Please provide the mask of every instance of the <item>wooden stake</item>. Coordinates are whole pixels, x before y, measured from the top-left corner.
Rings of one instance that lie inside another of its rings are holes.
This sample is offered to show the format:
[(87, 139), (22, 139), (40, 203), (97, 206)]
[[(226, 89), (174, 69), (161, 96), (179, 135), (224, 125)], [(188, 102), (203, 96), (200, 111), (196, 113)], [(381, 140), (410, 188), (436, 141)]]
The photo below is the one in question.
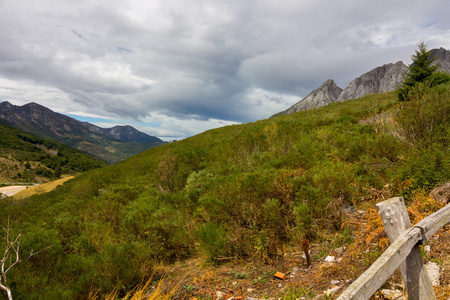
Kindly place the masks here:
[[(407, 289), (408, 295), (408, 299), (413, 300), (419, 300), (436, 299), (435, 293), (422, 258), (419, 245), (414, 246), (404, 262), (400, 264), (399, 268)], [(376, 205), (391, 244), (405, 231), (411, 227), (411, 223), (408, 214), (403, 197), (395, 197), (377, 204)]]

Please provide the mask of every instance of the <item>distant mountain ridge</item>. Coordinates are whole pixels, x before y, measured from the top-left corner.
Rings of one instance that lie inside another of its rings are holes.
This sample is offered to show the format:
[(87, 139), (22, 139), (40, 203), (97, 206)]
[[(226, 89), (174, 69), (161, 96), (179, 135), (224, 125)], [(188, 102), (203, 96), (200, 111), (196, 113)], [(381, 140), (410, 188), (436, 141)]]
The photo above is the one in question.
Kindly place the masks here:
[[(333, 80), (328, 80), (317, 89), (313, 91), (306, 97), (284, 111), (274, 114), (272, 117), (284, 114), (288, 114), (311, 109), (327, 105), (331, 103), (345, 101), (362, 97), (371, 94), (383, 93), (396, 90), (402, 84), (404, 76), (408, 68), (403, 62), (399, 61), (395, 64), (391, 63), (375, 68), (351, 81), (343, 90), (334, 84)], [(430, 59), (434, 59), (433, 64), (439, 66), (439, 70), (450, 74), (450, 51), (443, 48), (430, 50)], [(331, 89), (334, 92), (326, 92)]]
[(73, 148), (53, 140), (41, 138), (16, 128), (0, 123), (0, 184), (4, 183), (19, 182), (38, 182), (40, 183), (59, 178), (62, 175), (72, 175), (105, 166), (106, 163), (90, 155), (81, 152)]
[(164, 143), (159, 138), (148, 135), (137, 130), (131, 126), (115, 126), (111, 128), (102, 128), (87, 122), (81, 122), (73, 118), (54, 112), (46, 107), (35, 103), (29, 103), (22, 106), (15, 106), (8, 102), (0, 102), (0, 122), (36, 135), (43, 138), (48, 138), (66, 144), (110, 163), (115, 163), (145, 150)]

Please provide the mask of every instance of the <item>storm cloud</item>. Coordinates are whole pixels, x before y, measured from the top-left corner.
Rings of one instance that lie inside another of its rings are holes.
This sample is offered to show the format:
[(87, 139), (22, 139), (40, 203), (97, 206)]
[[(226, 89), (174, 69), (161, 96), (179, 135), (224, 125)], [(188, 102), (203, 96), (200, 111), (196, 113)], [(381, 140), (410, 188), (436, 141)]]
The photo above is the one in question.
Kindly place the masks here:
[(430, 49), (440, 47), (450, 49), (450, 4), (447, 0), (415, 1), (376, 1), (364, 2), (353, 0), (337, 1), (313, 0), (297, 1), (291, 0), (273, 1), (156, 0), (152, 1), (132, 0), (125, 1), (109, 0), (70, 1), (34, 0), (2, 0), (0, 6), (0, 100), (20, 105), (30, 102), (36, 102), (58, 112), (86, 118), (90, 117), (100, 125), (130, 124), (147, 133), (166, 139), (183, 138), (214, 127), (263, 119), (292, 105), (331, 77), (342, 88), (356, 77), (380, 65), (401, 60), (408, 64), (419, 42), (425, 41)]

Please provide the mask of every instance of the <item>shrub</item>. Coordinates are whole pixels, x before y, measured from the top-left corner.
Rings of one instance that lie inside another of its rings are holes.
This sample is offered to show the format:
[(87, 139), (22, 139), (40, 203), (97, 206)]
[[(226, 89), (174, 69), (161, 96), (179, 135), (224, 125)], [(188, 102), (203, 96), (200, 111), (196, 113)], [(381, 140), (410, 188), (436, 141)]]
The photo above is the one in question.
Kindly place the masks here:
[(410, 94), (410, 101), (404, 104), (398, 111), (395, 118), (400, 130), (400, 133), (405, 137), (407, 141), (413, 144), (421, 144), (427, 147), (437, 142), (447, 148), (450, 138), (450, 84), (444, 84), (433, 88), (429, 88), (423, 85), (420, 86)]
[(199, 239), (204, 250), (210, 262), (218, 262), (220, 258), (224, 258), (227, 254), (228, 250), (227, 232), (225, 228), (222, 224), (206, 223), (198, 232)]
[(411, 156), (401, 169), (398, 177), (397, 186), (398, 191), (405, 196), (409, 196), (415, 191), (425, 190), (429, 191), (439, 184), (450, 180), (450, 157), (446, 151), (442, 151), (436, 147), (416, 150), (414, 155)]

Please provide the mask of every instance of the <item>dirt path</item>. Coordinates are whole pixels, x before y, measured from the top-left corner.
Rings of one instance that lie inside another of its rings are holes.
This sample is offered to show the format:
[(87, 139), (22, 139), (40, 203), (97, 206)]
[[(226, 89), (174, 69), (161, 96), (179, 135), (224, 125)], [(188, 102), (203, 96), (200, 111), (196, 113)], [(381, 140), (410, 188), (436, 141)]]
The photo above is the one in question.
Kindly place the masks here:
[(10, 196), (12, 196), (17, 193), (29, 187), (27, 186), (9, 186), (5, 187), (0, 187), (0, 194), (3, 194), (9, 197)]

